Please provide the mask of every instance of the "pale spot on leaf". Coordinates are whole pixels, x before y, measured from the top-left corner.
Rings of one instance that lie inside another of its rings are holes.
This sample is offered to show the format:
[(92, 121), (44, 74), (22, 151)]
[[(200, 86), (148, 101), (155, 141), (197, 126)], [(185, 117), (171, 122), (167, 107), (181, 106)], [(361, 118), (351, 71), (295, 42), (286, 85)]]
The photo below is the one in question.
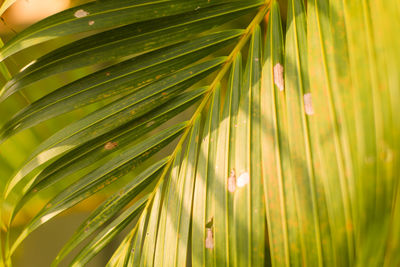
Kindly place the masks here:
[(213, 233), (211, 228), (206, 228), (207, 231), (206, 236), (207, 234), (206, 238), (205, 243), (206, 248), (211, 249), (215, 248), (214, 247), (214, 244)]
[(236, 188), (236, 177), (234, 169), (233, 169), (230, 174), (230, 177), (228, 179), (228, 188), (229, 192), (235, 192)]
[(95, 21), (92, 20), (88, 22), (89, 26), (90, 26), (94, 25)]
[(87, 17), (85, 16), (89, 15), (89, 12), (86, 11), (82, 9), (78, 10), (74, 13), (75, 18), (76, 17), (77, 18)]
[(284, 89), (284, 85), (283, 70), (284, 72), (283, 66), (279, 63), (278, 63), (274, 66), (273, 70), (274, 74), (274, 81), (275, 85), (279, 88), (280, 91), (283, 91)]
[(312, 97), (311, 93), (306, 93), (304, 96), (304, 103), (305, 113), (308, 115), (313, 115), (314, 113), (313, 105), (312, 101)]
[(237, 187), (241, 188), (242, 187), (246, 186), (249, 182), (250, 179), (249, 174), (248, 172), (243, 172), (237, 179), (237, 184), (236, 182)]

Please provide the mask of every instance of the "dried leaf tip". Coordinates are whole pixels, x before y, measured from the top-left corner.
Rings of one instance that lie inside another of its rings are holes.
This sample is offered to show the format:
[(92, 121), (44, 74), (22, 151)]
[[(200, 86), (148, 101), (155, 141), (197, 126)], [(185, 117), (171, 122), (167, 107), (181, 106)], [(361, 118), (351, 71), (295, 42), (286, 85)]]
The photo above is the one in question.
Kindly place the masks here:
[(89, 12), (86, 11), (82, 9), (78, 9), (80, 10), (77, 10), (74, 14), (75, 17), (78, 18), (87, 17), (85, 16), (89, 15)]
[(229, 177), (228, 178), (228, 191), (233, 193), (234, 191), (235, 193), (236, 187), (236, 176), (235, 171), (236, 170), (232, 169)]
[(284, 69), (282, 65), (279, 63), (278, 63), (274, 66), (273, 70), (274, 74), (274, 81), (275, 85), (279, 88), (280, 91), (284, 91), (284, 80), (283, 73)]
[(304, 103), (305, 113), (308, 115), (313, 115), (314, 113), (313, 105), (312, 101), (312, 97), (311, 93), (306, 93), (306, 95), (305, 93), (303, 97), (304, 99)]
[(238, 177), (237, 181), (236, 186), (240, 188), (246, 186), (249, 182), (250, 179), (249, 174), (248, 172), (244, 172)]
[(118, 144), (119, 143), (115, 142), (109, 141), (111, 142), (107, 142), (104, 146), (104, 149), (107, 150), (111, 150), (118, 146)]
[(206, 228), (207, 231), (206, 234), (205, 247), (209, 249), (213, 249), (214, 247), (214, 245), (213, 232), (211, 228)]

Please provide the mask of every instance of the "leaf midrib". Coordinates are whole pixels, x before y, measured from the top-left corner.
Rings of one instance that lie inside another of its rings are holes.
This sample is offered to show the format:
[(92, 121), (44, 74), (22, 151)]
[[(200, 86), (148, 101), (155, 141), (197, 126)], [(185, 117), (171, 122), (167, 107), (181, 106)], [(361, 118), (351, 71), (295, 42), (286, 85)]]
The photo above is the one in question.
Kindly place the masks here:
[[(246, 29), (245, 33), (241, 39), (232, 51), (224, 65), (211, 84), (208, 91), (192, 117), (189, 121), (178, 143), (165, 167), (155, 188), (149, 196), (149, 200), (145, 206), (144, 211), (148, 210), (151, 202), (154, 197), (157, 190), (163, 180), (168, 173), (170, 167), (176, 156), (178, 152), (181, 148), (193, 125), (195, 121), (202, 111), (216, 87), (227, 72), (235, 57), (241, 50), (253, 32), (255, 27), (260, 23), (263, 18), (269, 7), (269, 3), (264, 3), (266, 4), (262, 5), (258, 12), (252, 21)], [(138, 228), (139, 222), (135, 226), (133, 231)], [(142, 220), (144, 216), (141, 215), (138, 221)]]

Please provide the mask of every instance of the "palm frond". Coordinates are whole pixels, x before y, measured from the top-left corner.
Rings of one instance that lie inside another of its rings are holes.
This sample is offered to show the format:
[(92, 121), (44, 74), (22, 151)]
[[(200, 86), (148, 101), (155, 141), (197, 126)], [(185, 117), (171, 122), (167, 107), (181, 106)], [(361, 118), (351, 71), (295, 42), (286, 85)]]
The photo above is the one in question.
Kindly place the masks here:
[[(380, 1), (289, 0), (282, 17), (280, 1), (198, 0), (114, 0), (91, 2), (54, 15), (24, 30), (0, 48), (0, 59), (4, 60), (18, 52), (44, 41), (69, 35), (81, 38), (43, 55), (14, 75), (7, 74), (6, 61), (0, 64), (7, 81), (0, 92), (0, 103), (5, 104), (14, 94), (34, 89), (37, 82), (60, 73), (102, 63), (102, 68), (58, 88), (45, 88), (46, 94), (19, 111), (1, 127), (0, 140), (5, 144), (21, 132), (56, 117), (98, 102), (99, 108), (67, 125), (42, 142), (8, 181), (3, 198), (11, 208), (7, 228), (31, 200), (57, 185), (61, 188), (50, 192), (48, 203), (25, 225), (14, 241), (7, 231), (4, 253), (6, 265), (24, 239), (49, 220), (119, 180), (118, 190), (97, 207), (75, 232), (52, 263), (57, 267), (76, 247), (86, 244), (69, 264), (82, 267), (126, 228), (128, 232), (106, 266), (365, 266), (396, 266), (400, 264), (400, 181), (400, 122), (399, 38), (386, 34), (400, 28), (400, 7), (396, 0)], [(131, 180), (121, 180), (134, 170)], [(87, 32), (83, 39), (76, 34)]]

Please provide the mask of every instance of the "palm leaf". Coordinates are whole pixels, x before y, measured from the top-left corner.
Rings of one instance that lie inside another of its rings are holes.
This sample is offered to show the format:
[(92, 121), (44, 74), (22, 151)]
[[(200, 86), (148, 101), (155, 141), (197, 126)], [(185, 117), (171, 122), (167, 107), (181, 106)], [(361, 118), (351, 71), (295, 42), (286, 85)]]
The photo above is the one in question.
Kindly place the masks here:
[(0, 7), (0, 13), (1, 15), (15, 2), (17, 1), (15, 0), (7, 0), (3, 1), (3, 2)]
[[(98, 102), (99, 108), (75, 120), (42, 142), (8, 181), (4, 197), (11, 210), (7, 227), (12, 227), (13, 219), (37, 196), (51, 195), (49, 201), (23, 228), (13, 241), (10, 228), (5, 239), (4, 263), (9, 265), (12, 254), (27, 236), (52, 218), (119, 180), (118, 190), (97, 207), (60, 251), (52, 266), (57, 266), (78, 246), (90, 239), (70, 264), (75, 267), (85, 265), (124, 229), (128, 232), (106, 266), (396, 266), (400, 264), (400, 211), (400, 158), (399, 87), (400, 38), (386, 34), (400, 28), (400, 7), (396, 0), (380, 1), (289, 0), (283, 8), (280, 1), (198, 0), (177, 1), (173, 0), (104, 1), (91, 2), (59, 13), (33, 25), (16, 36), (0, 49), (0, 59), (5, 59), (35, 44), (68, 35), (78, 38), (38, 58), (18, 73), (9, 75), (5, 61), (1, 66), (7, 80), (0, 93), (1, 105), (13, 98), (14, 93), (34, 90), (37, 82), (60, 73), (102, 63), (102, 68), (58, 88), (46, 87), (46, 94), (19, 111), (1, 127), (0, 136), (3, 147), (21, 131), (41, 124), (53, 118)], [(122, 178), (135, 169), (128, 182)], [(78, 39), (81, 32), (88, 32), (84, 38)]]
[(126, 94), (135, 91), (171, 74), (194, 61), (205, 57), (215, 50), (221, 43), (225, 45), (229, 41), (239, 36), (243, 32), (240, 30), (230, 30), (207, 35), (198, 39), (156, 51), (145, 55), (141, 57), (131, 59), (84, 77), (60, 88), (36, 101), (14, 116), (3, 128), (3, 137), (8, 137), (25, 128), (34, 126), (39, 123), (45, 120), (92, 103), (114, 96)]
[(59, 254), (53, 264), (57, 264), (66, 255), (78, 244), (84, 240), (116, 214), (126, 205), (131, 201), (148, 185), (157, 177), (168, 159), (164, 159), (150, 167), (140, 174), (136, 179), (126, 186), (119, 192), (113, 195), (95, 210), (90, 217), (86, 219), (81, 228), (77, 230), (74, 235)]
[(113, 60), (127, 56), (133, 57), (186, 40), (207, 29), (218, 26), (243, 14), (249, 11), (249, 7), (241, 5), (232, 5), (228, 6), (220, 6), (210, 9), (199, 9), (199, 11), (182, 16), (182, 15), (160, 21), (155, 21), (130, 25), (97, 34), (77, 41), (57, 49), (46, 55), (25, 66), (23, 70), (3, 87), (1, 100), (18, 91), (22, 88), (34, 82), (57, 73), (90, 65), (100, 62)]
[[(138, 0), (136, 1), (122, 0), (116, 1), (101, 1), (101, 3), (96, 3), (92, 2), (84, 5), (72, 8), (49, 17), (39, 22), (25, 30), (8, 42), (0, 51), (1, 60), (21, 50), (31, 46), (60, 36), (99, 29), (103, 29), (117, 26), (146, 21), (153, 19), (166, 17), (178, 14), (184, 14), (187, 12), (220, 4), (229, 1), (223, 0), (212, 1), (204, 0), (189, 1), (153, 0)], [(4, 3), (4, 7), (10, 4)]]

